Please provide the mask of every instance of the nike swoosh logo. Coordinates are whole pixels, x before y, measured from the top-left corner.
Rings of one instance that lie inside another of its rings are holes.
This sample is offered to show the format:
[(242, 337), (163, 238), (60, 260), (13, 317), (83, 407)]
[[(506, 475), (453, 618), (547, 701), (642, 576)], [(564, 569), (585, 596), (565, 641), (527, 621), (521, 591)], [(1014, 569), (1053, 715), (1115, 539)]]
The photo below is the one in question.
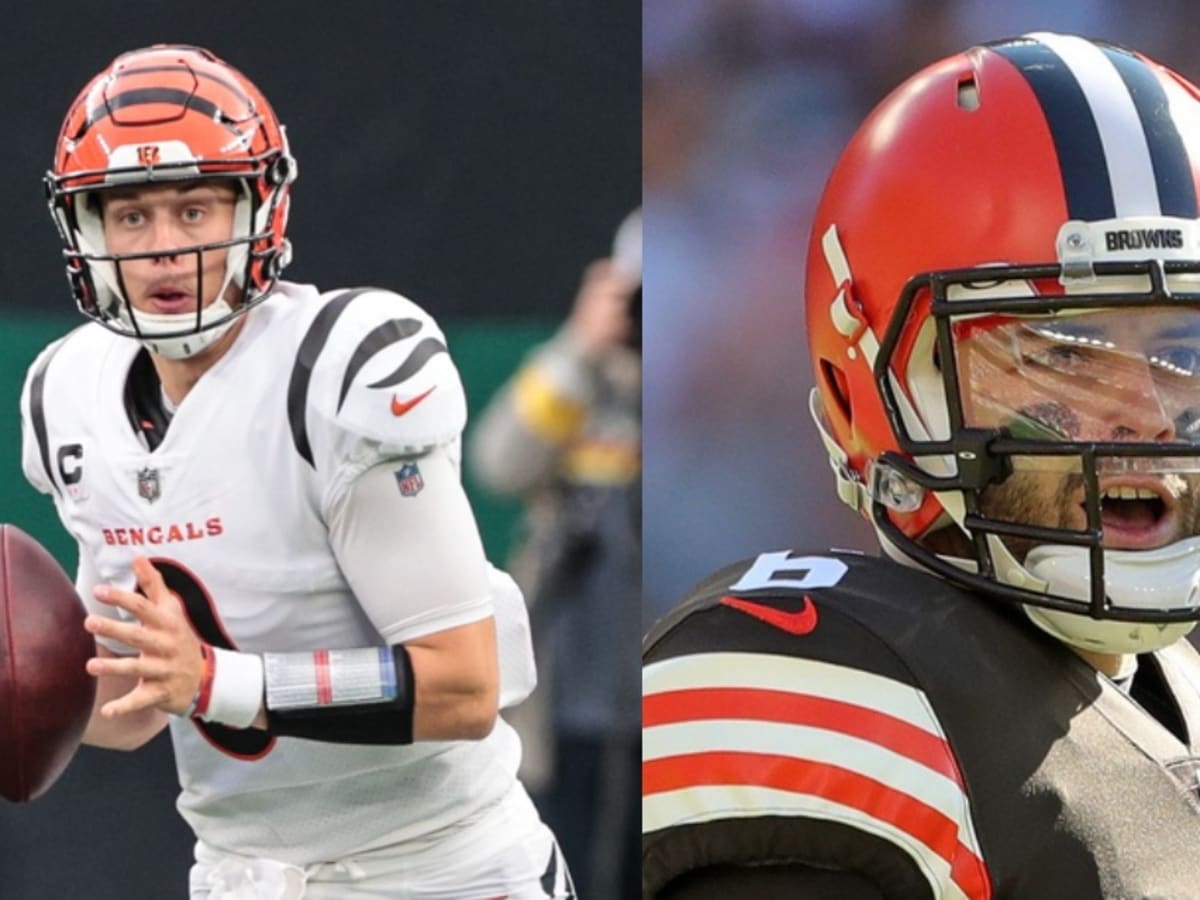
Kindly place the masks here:
[(435, 389), (436, 384), (424, 392), (411, 398), (402, 401), (393, 394), (391, 401), (391, 411), (393, 415), (399, 417), (405, 414), (422, 401)]
[(803, 608), (794, 612), (788, 612), (771, 606), (740, 598), (725, 595), (720, 599), (720, 603), (745, 613), (793, 635), (805, 635), (811, 633), (818, 624), (817, 608), (809, 596), (805, 595)]

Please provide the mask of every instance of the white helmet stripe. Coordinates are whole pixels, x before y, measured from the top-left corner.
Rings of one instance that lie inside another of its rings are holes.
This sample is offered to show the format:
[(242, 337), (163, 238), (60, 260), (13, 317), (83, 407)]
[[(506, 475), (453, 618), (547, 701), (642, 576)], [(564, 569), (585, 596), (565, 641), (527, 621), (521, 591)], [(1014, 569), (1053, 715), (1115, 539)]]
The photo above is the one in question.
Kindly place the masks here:
[(1154, 171), (1147, 139), (1131, 94), (1113, 63), (1097, 45), (1080, 37), (1047, 33), (1037, 33), (1029, 35), (1053, 50), (1071, 72), (1083, 93), (1094, 118), (1106, 159), (1116, 217), (1152, 215), (1161, 214)]
[[(868, 367), (873, 369), (879, 350), (879, 341), (869, 325), (860, 322), (849, 310), (845, 286), (853, 281), (848, 261), (838, 235), (836, 225), (831, 225), (822, 238), (822, 248), (835, 283), (840, 288), (830, 308), (831, 319), (839, 332), (849, 338), (858, 333), (849, 353), (861, 352)], [(889, 371), (888, 375), (900, 413), (910, 434), (917, 440), (928, 440), (930, 436), (917, 411), (909, 401), (906, 393), (894, 372)]]
[[(988, 46), (1017, 68), (1036, 97), (1055, 146), (1069, 219), (1092, 221), (1134, 216), (1170, 216), (1195, 219), (1198, 215), (1196, 190), (1190, 157), (1177, 119), (1178, 113), (1162, 77), (1144, 60), (1121, 48), (1074, 37), (1039, 32)], [(988, 103), (985, 90), (981, 102)]]

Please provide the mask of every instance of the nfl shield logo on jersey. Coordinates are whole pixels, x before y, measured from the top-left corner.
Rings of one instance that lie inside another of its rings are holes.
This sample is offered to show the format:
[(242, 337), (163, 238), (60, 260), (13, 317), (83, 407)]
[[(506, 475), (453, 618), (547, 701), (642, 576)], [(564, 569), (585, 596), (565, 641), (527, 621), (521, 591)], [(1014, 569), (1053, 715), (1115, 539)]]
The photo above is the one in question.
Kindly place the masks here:
[(394, 473), (401, 495), (408, 497), (416, 496), (424, 487), (423, 478), (416, 463), (406, 463)]
[(138, 495), (149, 503), (153, 503), (159, 498), (161, 493), (159, 477), (157, 469), (147, 467), (138, 471), (137, 478)]

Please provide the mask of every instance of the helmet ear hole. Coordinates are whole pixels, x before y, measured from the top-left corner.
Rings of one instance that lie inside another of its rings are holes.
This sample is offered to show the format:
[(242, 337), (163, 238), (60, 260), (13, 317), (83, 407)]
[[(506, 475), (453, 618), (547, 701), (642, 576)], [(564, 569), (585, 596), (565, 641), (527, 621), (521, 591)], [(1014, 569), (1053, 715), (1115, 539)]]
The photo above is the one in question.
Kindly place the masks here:
[(957, 104), (960, 109), (971, 112), (977, 111), (980, 105), (980, 100), (978, 87), (974, 73), (969, 73), (960, 77), (957, 86)]
[(852, 419), (849, 397), (848, 382), (844, 372), (827, 359), (821, 359), (819, 366), (826, 393), (834, 399), (839, 413), (848, 423)]

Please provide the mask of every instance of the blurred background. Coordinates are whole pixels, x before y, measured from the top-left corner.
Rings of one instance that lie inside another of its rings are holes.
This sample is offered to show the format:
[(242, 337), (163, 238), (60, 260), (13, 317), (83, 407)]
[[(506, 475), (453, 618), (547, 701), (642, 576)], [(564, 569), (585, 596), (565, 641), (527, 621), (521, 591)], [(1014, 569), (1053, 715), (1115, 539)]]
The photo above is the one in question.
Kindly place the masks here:
[[(530, 0), (508, 3), (374, 0), (168, 3), (151, 0), (67, 2), (11, 5), (0, 30), (4, 123), (0, 138), (0, 189), (7, 226), (0, 250), (0, 402), (9, 412), (0, 417), (0, 517), (34, 534), (74, 573), (74, 548), (59, 526), (50, 501), (27, 487), (20, 470), (18, 396), (26, 368), (44, 343), (81, 323), (68, 291), (58, 242), (41, 189), (63, 113), (84, 84), (121, 52), (161, 41), (204, 45), (246, 73), (263, 90), (286, 125), (300, 169), (289, 232), (297, 251), (287, 278), (331, 288), (374, 284), (401, 292), (425, 306), (443, 325), (466, 385), (473, 419), (533, 345), (550, 336), (570, 309), (586, 264), (609, 253), (618, 223), (640, 202), (640, 7), (630, 2)], [(83, 749), (51, 793), (29, 806), (0, 805), (0, 899), (87, 898), (132, 900), (184, 896), (192, 839), (173, 807), (177, 790), (169, 742), (165, 734), (134, 755)], [(481, 491), (469, 471), (465, 473), (491, 558), (505, 561), (521, 502)], [(636, 648), (623, 663), (636, 672)]]
[(1073, 32), (1135, 47), (1195, 80), (1200, 74), (1200, 22), (1183, 0), (1136, 4), (1114, 0), (838, 0), (655, 0), (644, 5), (643, 62), (643, 183), (646, 238), (643, 548), (646, 625), (669, 608), (695, 583), (726, 563), (774, 549), (876, 548), (872, 530), (836, 498), (832, 473), (806, 408), (812, 380), (803, 324), (803, 274), (810, 218), (836, 157), (868, 110), (908, 76), (937, 59), (978, 43), (1040, 29)]

